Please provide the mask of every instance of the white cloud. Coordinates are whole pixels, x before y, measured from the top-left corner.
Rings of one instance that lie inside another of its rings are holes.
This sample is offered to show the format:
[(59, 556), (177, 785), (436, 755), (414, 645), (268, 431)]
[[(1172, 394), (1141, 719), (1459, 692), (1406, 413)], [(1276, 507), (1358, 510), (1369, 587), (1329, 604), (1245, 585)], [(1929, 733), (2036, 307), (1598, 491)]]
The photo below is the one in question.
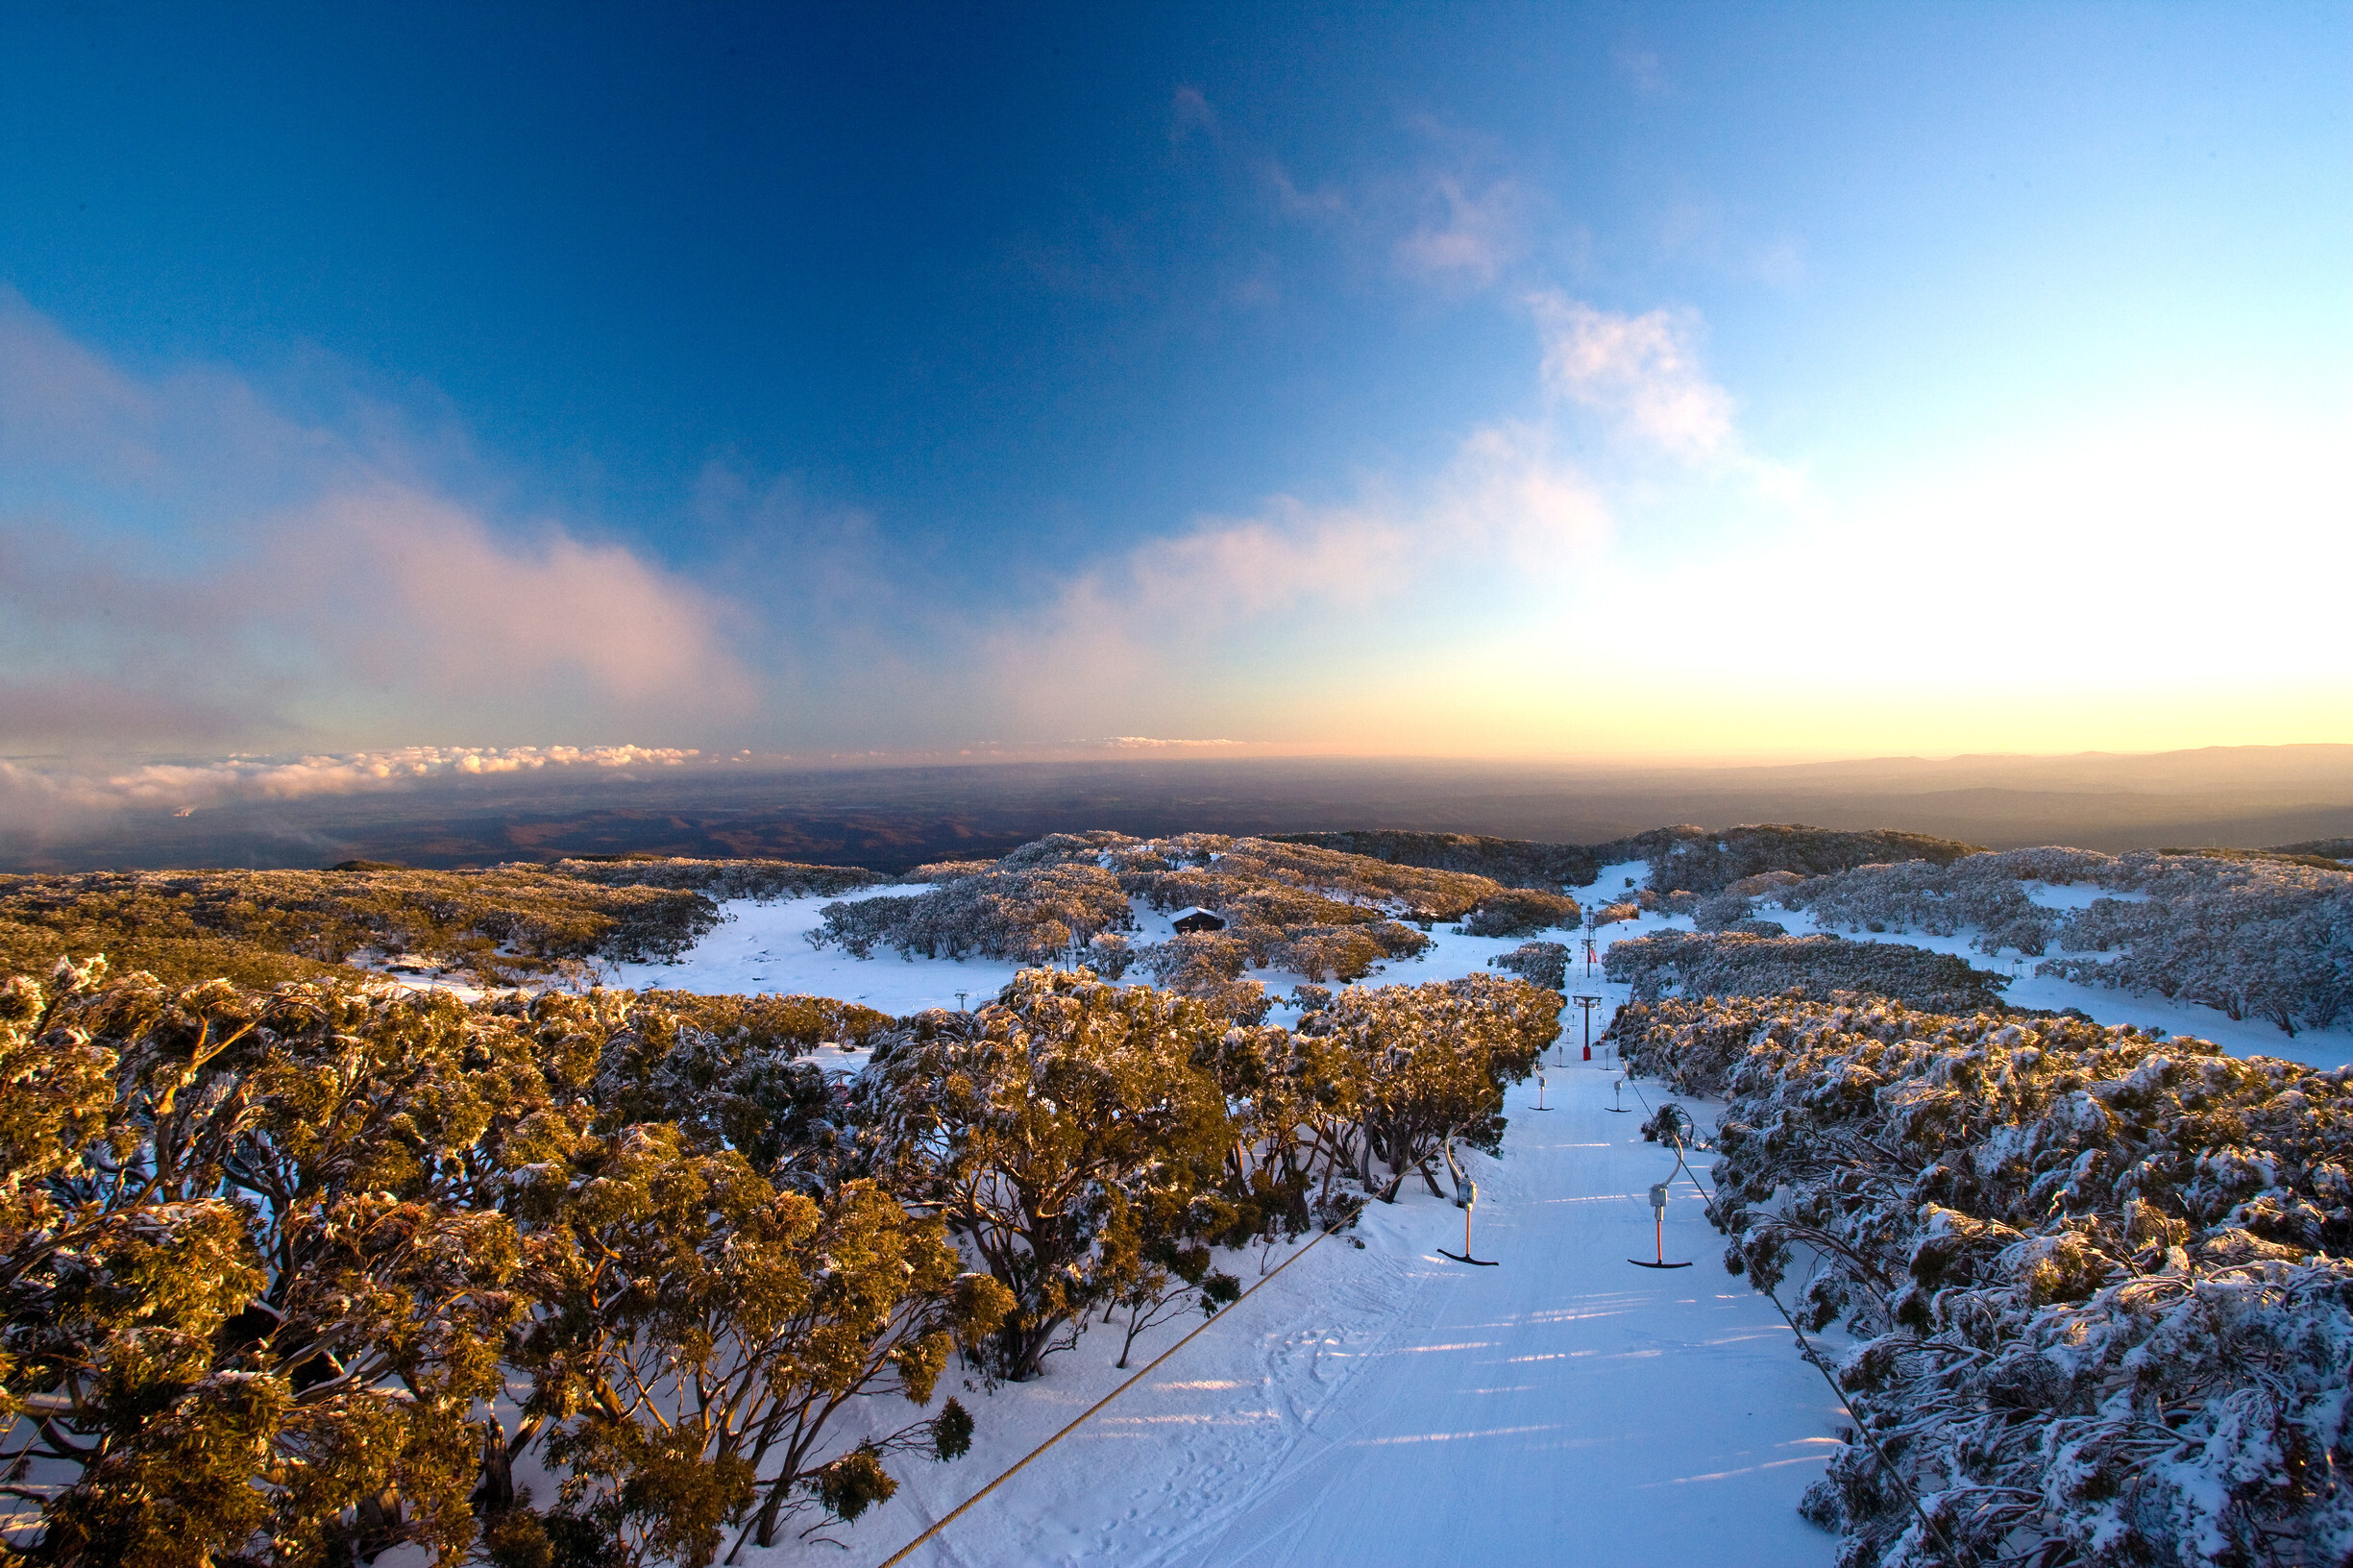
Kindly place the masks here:
[(300, 424), (274, 409), (241, 378), (209, 366), (135, 377), (77, 344), (14, 295), (0, 290), (0, 733), (10, 750), (128, 753), (168, 747), (338, 744), (457, 727), (491, 733), (549, 725), (659, 727), (674, 739), (751, 711), (755, 683), (731, 646), (742, 617), (726, 600), (629, 549), (548, 523), (520, 527), (433, 483), (427, 472), (460, 443), (446, 435), (407, 436), (388, 411), (364, 407), (341, 428)]
[(1623, 429), (1679, 458), (1695, 461), (1728, 452), (1732, 440), (1734, 405), (1729, 394), (1702, 372), (1695, 348), (1700, 327), (1695, 314), (1654, 310), (1636, 317), (1607, 312), (1553, 291), (1529, 297), (1543, 340), (1542, 374), (1550, 391), (1615, 418)]
[(625, 706), (684, 701), (699, 711), (742, 709), (749, 700), (748, 677), (719, 644), (729, 609), (713, 596), (618, 546), (585, 544), (551, 525), (528, 545), (495, 537), (478, 514), (434, 497), (388, 485), (369, 492), (330, 497), (289, 527), (272, 560), (273, 574), (290, 567), (308, 591), (336, 608), (366, 601), (376, 613), (343, 629), (314, 621), (317, 636), (378, 678), (408, 678), (443, 694), (464, 692), (485, 681), (512, 682), (525, 690), (551, 679), (578, 678), (601, 697)]
[(175, 817), (241, 800), (282, 800), (402, 790), (430, 779), (576, 769), (608, 770), (679, 767), (701, 757), (697, 750), (623, 745), (592, 747), (412, 747), (380, 750), (277, 757), (239, 756), (196, 763), (152, 763), (109, 770), (28, 766), (0, 759), (0, 826), (49, 829), (75, 819), (128, 810), (170, 810)]
[(1582, 473), (1556, 457), (1548, 427), (1499, 424), (1470, 433), (1439, 476), (1408, 491), (1370, 481), (1352, 503), (1319, 505), (1278, 496), (1248, 517), (1204, 519), (1189, 533), (1149, 542), (1065, 582), (1050, 604), (999, 627), (979, 666), (988, 692), (1017, 701), (1027, 723), (1146, 717), (1183, 723), (1202, 701), (1231, 701), (1237, 682), (1293, 690), (1313, 682), (1337, 658), (1370, 680), (1409, 643), (1446, 635), (1465, 598), (1508, 601), (1533, 583), (1556, 583), (1605, 547), (1613, 527), (1607, 506)]

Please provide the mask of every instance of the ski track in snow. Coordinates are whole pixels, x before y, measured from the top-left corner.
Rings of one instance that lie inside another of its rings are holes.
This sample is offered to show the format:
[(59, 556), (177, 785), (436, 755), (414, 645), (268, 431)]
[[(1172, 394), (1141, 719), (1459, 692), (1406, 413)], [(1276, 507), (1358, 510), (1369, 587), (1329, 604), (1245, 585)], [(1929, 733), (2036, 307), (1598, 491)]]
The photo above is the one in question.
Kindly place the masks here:
[[(1548, 1060), (1543, 1114), (1534, 1082), (1512, 1089), (1507, 1160), (1472, 1158), (1480, 1187), (1473, 1252), (1501, 1265), (1473, 1269), (1437, 1254), (1461, 1245), (1462, 1213), (1416, 1187), (1394, 1205), (1371, 1205), (1357, 1230), (1329, 1238), (908, 1559), (928, 1568), (1036, 1564), (1240, 1565), (1512, 1563), (1561, 1554), (1605, 1563), (1826, 1564), (1832, 1540), (1796, 1516), (1795, 1502), (1833, 1450), (1840, 1409), (1767, 1301), (1720, 1270), (1721, 1245), (1688, 1179), (1678, 1179), (1664, 1232), (1667, 1255), (1697, 1266), (1660, 1273), (1628, 1264), (1654, 1243), (1646, 1188), (1673, 1170), (1668, 1152), (1639, 1138), (1640, 1112), (1610, 1113), (1614, 1069)], [(848, 1564), (876, 1565), (1117, 1384), (1116, 1335), (1098, 1326), (1035, 1383), (968, 1399), (981, 1427), (971, 1455), (955, 1466), (907, 1462), (899, 1495), (846, 1534)], [(1194, 1326), (1190, 1319), (1138, 1344), (1138, 1367)], [(1250, 1284), (1258, 1262), (1247, 1254), (1223, 1262)]]
[[(1666, 1256), (1696, 1266), (1663, 1273), (1628, 1264), (1654, 1245), (1647, 1190), (1673, 1164), (1636, 1130), (1660, 1086), (1630, 1086), (1614, 1115), (1610, 1051), (1582, 1063), (1581, 1015), (1571, 1006), (1544, 1085), (1512, 1086), (1505, 1161), (1470, 1157), (1480, 1185), (1473, 1247), (1502, 1266), (1473, 1269), (1437, 1255), (1461, 1245), (1461, 1212), (1414, 1185), (1281, 1275), (910, 1557), (920, 1568), (1109, 1563), (1248, 1568), (1523, 1561), (1559, 1556), (1614, 1564), (1827, 1564), (1834, 1541), (1797, 1517), (1796, 1501), (1832, 1452), (1844, 1413), (1767, 1300), (1721, 1270), (1721, 1246), (1689, 1178), (1678, 1178), (1665, 1226)], [(746, 1565), (830, 1560), (860, 1568), (879, 1563), (1196, 1326), (1189, 1315), (1139, 1337), (1128, 1372), (1115, 1369), (1118, 1332), (1097, 1325), (1033, 1383), (987, 1391), (944, 1382), (975, 1413), (974, 1446), (957, 1464), (898, 1461), (899, 1494), (833, 1536), (846, 1547), (746, 1548)], [(676, 964), (618, 966), (613, 981), (633, 988), (831, 995), (898, 1014), (993, 997), (1017, 966), (981, 961), (859, 959), (805, 942), (828, 897), (723, 905), (728, 919)], [(2022, 1006), (2079, 1007), (2102, 1022), (2141, 1022), (2324, 1066), (2353, 1060), (2353, 1031), (2285, 1035), (2205, 1009), (2028, 975), (2005, 993)], [(1477, 972), (1519, 940), (1470, 938), (1441, 926), (1425, 957), (1387, 966), (1363, 984), (1417, 983)], [(1567, 989), (1599, 997), (1597, 1037), (1627, 992), (1578, 964)], [(2009, 968), (1969, 949), (1967, 929), (1949, 939), (1890, 932), (1883, 937)], [(1601, 931), (1601, 944), (1691, 923), (1654, 914)], [(882, 1433), (917, 1413), (887, 1396), (855, 1412)], [(1599, 904), (1647, 867), (1610, 866), (1580, 900)], [(1168, 916), (1139, 907), (1137, 944), (1166, 938)], [(1262, 1273), (1253, 1252), (1220, 1260), (1248, 1287)], [(2086, 890), (2033, 888), (2038, 902), (2088, 903)], [(1815, 929), (1805, 914), (1767, 907), (1796, 936)], [(1253, 971), (1279, 996), (1301, 977)], [(826, 1054), (827, 1067), (855, 1069), (864, 1053)], [(1685, 1102), (1705, 1126), (1717, 1107)]]

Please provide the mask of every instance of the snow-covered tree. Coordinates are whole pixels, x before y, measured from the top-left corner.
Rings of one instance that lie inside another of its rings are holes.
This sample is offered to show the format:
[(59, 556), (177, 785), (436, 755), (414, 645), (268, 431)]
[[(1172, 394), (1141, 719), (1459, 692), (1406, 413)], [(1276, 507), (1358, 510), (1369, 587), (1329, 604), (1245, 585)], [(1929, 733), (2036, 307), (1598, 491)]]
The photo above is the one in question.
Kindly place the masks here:
[(992, 1343), (994, 1373), (1016, 1381), (1036, 1377), (1046, 1355), (1072, 1342), (1088, 1312), (1129, 1286), (1132, 1256), (1100, 1243), (1152, 1191), (1212, 1194), (1234, 1131), (1214, 1080), (1201, 1066), (1226, 1026), (1195, 1001), (1142, 988), (1109, 986), (1086, 971), (1023, 970), (997, 1000), (973, 1015), (930, 1014), (877, 1046), (860, 1088), (862, 1113), (878, 1139), (875, 1168), (900, 1196), (941, 1218), (1012, 1294), (1017, 1304)]
[[(1302, 1019), (1300, 1033), (1333, 1054), (1319, 1075), (1334, 1081), (1330, 1098), (1348, 1109), (1353, 1124), (1342, 1133), (1343, 1148), (1365, 1188), (1387, 1201), (1409, 1174), (1419, 1173), (1434, 1195), (1443, 1195), (1430, 1164), (1449, 1139), (1494, 1153), (1501, 1147), (1505, 1086), (1525, 1079), (1558, 1032), (1558, 995), (1523, 981), (1476, 974), (1459, 980), (1409, 987), (1350, 988), (1337, 992), (1329, 1006)], [(1388, 1168), (1385, 1177), (1374, 1170), (1376, 1158)]]
[(1611, 1027), (1630, 1066), (1728, 1100), (1717, 1136), (1715, 1218), (1732, 1235), (1725, 1264), (1777, 1296), (1805, 1330), (1844, 1317), (1861, 1343), (1833, 1368), (1857, 1428), (1803, 1510), (1846, 1536), (1839, 1560), (1855, 1565), (2341, 1563), (2353, 1550), (2353, 1072), (2228, 1057), (2211, 1043), (2058, 1017), (1920, 1013), (1872, 996), (1817, 1002), (1782, 996), (1631, 1004)]
[(1636, 1000), (1654, 1000), (1675, 991), (1693, 996), (1776, 995), (1793, 990), (1820, 1000), (1843, 991), (1871, 992), (1924, 1008), (1975, 1009), (1995, 1004), (2007, 977), (1973, 968), (1964, 959), (1901, 943), (1851, 942), (1831, 936), (1764, 937), (1737, 931), (1698, 934), (1670, 930), (1613, 943), (1604, 955), (1604, 970), (1611, 981), (1630, 985)]
[(1516, 974), (1532, 984), (1554, 992), (1565, 993), (1567, 970), (1570, 963), (1570, 950), (1565, 944), (1554, 942), (1532, 942), (1489, 960), (1489, 965)]

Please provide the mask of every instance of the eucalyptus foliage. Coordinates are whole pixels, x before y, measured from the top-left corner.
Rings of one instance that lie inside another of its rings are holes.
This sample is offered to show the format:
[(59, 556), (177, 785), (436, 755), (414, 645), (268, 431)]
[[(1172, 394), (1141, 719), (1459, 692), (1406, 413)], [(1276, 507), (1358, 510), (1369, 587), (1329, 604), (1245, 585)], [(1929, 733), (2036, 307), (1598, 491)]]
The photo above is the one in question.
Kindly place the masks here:
[[(11, 1423), (0, 1458), (0, 1539), (35, 1562), (333, 1564), (412, 1542), (457, 1561), (478, 1542), (502, 1563), (708, 1562), (727, 1523), (751, 1513), (765, 1534), (796, 1508), (871, 1493), (839, 1482), (869, 1468), (826, 1426), (851, 1397), (888, 1388), (921, 1406), (953, 1349), (993, 1331), (1010, 1304), (988, 1277), (965, 1272), (939, 1226), (842, 1173), (841, 1129), (772, 1070), (674, 1071), (753, 1040), (748, 1027), (719, 1038), (637, 998), (601, 992), (478, 1003), (339, 984), (177, 987), (92, 963), (0, 985), (0, 1410)], [(781, 1104), (809, 1112), (790, 1133), (818, 1153), (730, 1146), (742, 1106)], [(653, 1106), (613, 1093), (617, 1062), (651, 1066)], [(513, 1479), (527, 1457), (558, 1478), (557, 1496), (533, 1500)], [(935, 1416), (868, 1448), (941, 1446)]]

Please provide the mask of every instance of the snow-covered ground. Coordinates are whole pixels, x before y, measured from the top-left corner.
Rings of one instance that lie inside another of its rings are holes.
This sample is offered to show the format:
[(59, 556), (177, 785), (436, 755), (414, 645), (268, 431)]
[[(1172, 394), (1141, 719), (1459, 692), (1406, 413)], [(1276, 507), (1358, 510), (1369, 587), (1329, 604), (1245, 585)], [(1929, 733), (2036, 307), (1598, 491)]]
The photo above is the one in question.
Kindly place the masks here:
[[(821, 924), (821, 911), (840, 895), (822, 895), (770, 902), (723, 900), (721, 924), (676, 962), (607, 966), (609, 982), (630, 990), (666, 989), (711, 994), (809, 994), (857, 1002), (898, 1017), (936, 1007), (956, 1008), (960, 991), (969, 1006), (993, 998), (1015, 975), (1018, 966), (983, 960), (902, 959), (886, 948), (862, 961), (835, 945), (817, 950), (805, 939)], [(861, 889), (850, 897), (907, 896), (930, 891), (925, 884)]]
[[(1636, 1131), (1657, 1085), (1631, 1086), (1614, 1115), (1610, 1052), (1583, 1065), (1580, 1015), (1572, 1006), (1545, 1083), (1513, 1087), (1504, 1160), (1480, 1159), (1474, 1251), (1503, 1266), (1473, 1269), (1437, 1254), (1461, 1243), (1461, 1213), (1415, 1186), (1394, 1206), (1372, 1205), (1354, 1236), (1325, 1241), (910, 1557), (923, 1567), (1082, 1563), (1240, 1565), (1507, 1563), (1565, 1556), (1609, 1563), (1826, 1564), (1833, 1541), (1797, 1517), (1796, 1501), (1832, 1450), (1843, 1413), (1768, 1301), (1721, 1270), (1721, 1246), (1687, 1178), (1678, 1182), (1665, 1231), (1666, 1256), (1697, 1266), (1664, 1272), (1630, 1266), (1653, 1245), (1646, 1190), (1672, 1164)], [(828, 994), (897, 1014), (988, 998), (1015, 973), (1011, 964), (853, 957), (805, 941), (827, 898), (724, 905), (727, 920), (676, 964), (624, 966), (610, 978), (627, 987)], [(1032, 1384), (962, 1393), (979, 1424), (971, 1453), (955, 1465), (902, 1460), (899, 1496), (845, 1531), (846, 1564), (878, 1564), (1131, 1375), (1113, 1368), (1119, 1339), (1099, 1327)], [(2201, 1035), (2236, 1050), (2330, 1065), (2353, 1059), (2353, 1033), (2284, 1034), (2214, 1012), (2031, 975), (2031, 960), (2007, 992), (2012, 1001)], [(1475, 972), (1516, 940), (1469, 938), (1442, 926), (1423, 958), (1388, 965), (1363, 984), (1415, 983)], [(1596, 1036), (1627, 992), (1578, 963), (1568, 989), (1597, 997)], [(1601, 930), (1600, 945), (1691, 922), (1653, 914)], [(1131, 1365), (1141, 1366), (1195, 1325), (1188, 1319), (1143, 1336)], [(1994, 967), (1958, 936), (1886, 935)], [(1580, 898), (1600, 905), (1645, 867), (1610, 867)], [(1137, 943), (1165, 939), (1169, 917), (1139, 908)], [(2093, 894), (2074, 887), (2030, 889), (2039, 902), (2075, 907)], [(746, 1563), (798, 1561), (811, 1547), (745, 1552)], [(1814, 929), (1805, 914), (1766, 908), (1798, 935)], [(1251, 1285), (1261, 1266), (1251, 1256), (1223, 1263)], [(1253, 971), (1279, 997), (1300, 977)], [(826, 1066), (854, 1069), (863, 1057), (827, 1055)], [(878, 1425), (905, 1419), (904, 1409), (876, 1409)]]
[[(909, 1564), (1385, 1565), (1524, 1562), (1826, 1564), (1832, 1539), (1799, 1519), (1794, 1505), (1832, 1450), (1842, 1412), (1768, 1302), (1721, 1270), (1721, 1246), (1688, 1180), (1679, 1180), (1665, 1224), (1665, 1255), (1696, 1266), (1665, 1272), (1630, 1265), (1654, 1248), (1647, 1188), (1674, 1168), (1664, 1149), (1640, 1140), (1641, 1113), (1611, 1114), (1613, 1070), (1549, 1066), (1541, 1114), (1534, 1082), (1511, 1090), (1507, 1158), (1477, 1164), (1473, 1253), (1501, 1266), (1471, 1268), (1438, 1255), (1462, 1245), (1462, 1213), (1416, 1187), (1393, 1206), (1371, 1205), (1354, 1236), (1329, 1238), (910, 1557)], [(899, 1496), (846, 1531), (847, 1564), (878, 1564), (1131, 1374), (1114, 1370), (1118, 1336), (1098, 1328), (1032, 1384), (964, 1395), (979, 1422), (972, 1453), (957, 1464), (903, 1463)], [(1136, 1368), (1195, 1326), (1195, 1319), (1163, 1329), (1137, 1347)], [(1259, 1278), (1256, 1258), (1228, 1258), (1246, 1285)], [(783, 1550), (746, 1562), (797, 1560)]]
[[(1504, 1266), (1472, 1269), (1436, 1254), (1461, 1243), (1461, 1213), (1415, 1185), (1395, 1206), (1373, 1205), (1354, 1235), (1328, 1239), (909, 1559), (926, 1565), (1064, 1563), (1410, 1563), (1528, 1560), (1573, 1544), (1599, 1561), (1824, 1564), (1831, 1541), (1797, 1518), (1795, 1501), (1829, 1453), (1841, 1412), (1767, 1302), (1720, 1269), (1721, 1244), (1684, 1179), (1666, 1223), (1667, 1255), (1698, 1265), (1666, 1273), (1630, 1266), (1653, 1247), (1647, 1188), (1673, 1168), (1662, 1149), (1640, 1140), (1640, 1090), (1614, 1096), (1608, 1051), (1581, 1065), (1581, 1024), (1574, 1008), (1546, 1082), (1513, 1088), (1506, 1159), (1479, 1165), (1475, 1250)], [(827, 898), (723, 905), (728, 919), (676, 964), (620, 966), (610, 979), (626, 987), (830, 994), (898, 1014), (992, 996), (1015, 972), (1005, 964), (853, 957), (805, 941)], [(979, 1422), (972, 1453), (953, 1466), (904, 1460), (900, 1496), (844, 1531), (850, 1563), (878, 1563), (1121, 1382), (1115, 1332), (1098, 1327), (1033, 1384), (962, 1394)], [(1477, 972), (1519, 940), (1473, 938), (1441, 926), (1424, 956), (1384, 967), (1363, 984), (1417, 983)], [(1576, 966), (1571, 990), (1601, 997), (1596, 1035), (1625, 992)], [(1189, 1319), (1147, 1334), (1131, 1362), (1138, 1368), (1196, 1325)], [(1139, 907), (1136, 943), (1166, 939), (1169, 916)], [(1690, 922), (1652, 916), (1603, 931), (1605, 941)], [(797, 1561), (797, 1548), (745, 1553), (746, 1563)], [(1222, 1265), (1254, 1284), (1261, 1261), (1238, 1255)], [(1253, 970), (1280, 997), (1302, 977)], [(854, 1070), (863, 1055), (825, 1053), (825, 1066)], [(904, 1418), (903, 1408), (875, 1409), (878, 1424)]]
[[(821, 910), (836, 898), (820, 896), (762, 903), (750, 900), (723, 901), (721, 925), (675, 962), (606, 965), (608, 983), (633, 990), (667, 989), (704, 993), (800, 993), (855, 1001), (899, 1017), (932, 1007), (957, 1008), (960, 992), (972, 1007), (994, 996), (1014, 976), (1019, 966), (988, 960), (905, 959), (884, 947), (863, 961), (833, 945), (815, 949), (806, 938), (821, 924)], [(1432, 931), (1433, 946), (1420, 957), (1382, 966), (1366, 984), (1415, 983), (1453, 978), (1482, 970), (1492, 956), (1520, 946), (1520, 939), (1468, 937), (1448, 925)], [(1173, 912), (1158, 912), (1139, 900), (1131, 902), (1137, 927), (1128, 937), (1138, 946), (1171, 939)], [(1280, 1005), (1273, 1021), (1296, 1018), (1285, 1000), (1305, 976), (1282, 970), (1251, 970), (1246, 977), (1262, 983)], [(863, 890), (856, 897), (912, 894), (929, 890), (919, 886)]]

